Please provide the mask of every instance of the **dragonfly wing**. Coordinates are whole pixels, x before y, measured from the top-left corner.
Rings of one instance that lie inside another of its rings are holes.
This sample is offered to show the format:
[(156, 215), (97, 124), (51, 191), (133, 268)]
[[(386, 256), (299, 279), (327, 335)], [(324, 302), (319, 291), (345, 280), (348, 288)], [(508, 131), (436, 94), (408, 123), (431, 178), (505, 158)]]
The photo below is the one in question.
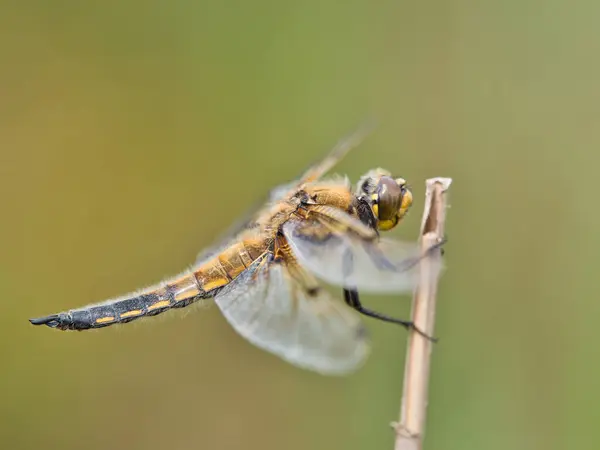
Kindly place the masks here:
[[(319, 179), (324, 175), (351, 150), (356, 147), (371, 133), (375, 126), (374, 120), (366, 120), (355, 130), (347, 136), (339, 141), (334, 147), (323, 159), (309, 167), (299, 178), (291, 182), (285, 183), (277, 186), (269, 192), (267, 201), (262, 201), (258, 203), (240, 220), (230, 227), (223, 235), (221, 241), (228, 243), (233, 235), (240, 233), (245, 229), (252, 226), (254, 219), (263, 211), (267, 210), (272, 203), (280, 201), (296, 192), (299, 188), (305, 184), (313, 182)], [(202, 251), (197, 255), (196, 265), (215, 255), (223, 248), (223, 244), (219, 244)]]
[(278, 185), (269, 192), (268, 197), (255, 203), (244, 215), (230, 226), (216, 240), (216, 244), (204, 249), (197, 254), (194, 265), (196, 266), (204, 262), (208, 259), (218, 254), (224, 249), (231, 244), (233, 238), (248, 229), (253, 227), (257, 218), (264, 212), (268, 211), (272, 204), (282, 200), (293, 193), (296, 187), (301, 184), (298, 180)]
[(319, 179), (330, 170), (351, 150), (359, 145), (372, 131), (375, 127), (374, 120), (366, 120), (354, 131), (339, 141), (329, 153), (320, 161), (307, 169), (298, 181), (298, 185), (315, 181)]
[(356, 313), (339, 301), (334, 300), (323, 288), (313, 293), (293, 278), (287, 270), (284, 262), (273, 260), (272, 254), (267, 253), (256, 261), (219, 293), (214, 299), (225, 317), (238, 333), (255, 345), (276, 355), (297, 366), (329, 375), (341, 375), (357, 369), (368, 355), (369, 348), (362, 322)]
[(388, 239), (366, 239), (348, 230), (339, 232), (316, 221), (292, 220), (283, 225), (283, 232), (293, 252), (301, 266), (326, 282), (352, 289), (358, 289), (371, 292), (388, 293), (408, 292), (413, 290), (418, 281), (419, 263), (428, 255), (422, 252), (417, 244)]

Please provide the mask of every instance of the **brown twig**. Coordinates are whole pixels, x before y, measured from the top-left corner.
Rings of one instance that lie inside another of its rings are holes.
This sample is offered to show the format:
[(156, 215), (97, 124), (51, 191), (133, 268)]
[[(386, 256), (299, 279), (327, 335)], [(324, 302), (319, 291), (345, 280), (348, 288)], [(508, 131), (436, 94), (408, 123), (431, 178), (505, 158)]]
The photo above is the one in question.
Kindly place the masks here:
[[(424, 433), (428, 392), (430, 358), (433, 342), (413, 330), (410, 334), (405, 368), (404, 383), (399, 423), (393, 425), (396, 431), (395, 450), (421, 450)], [(436, 301), (437, 281), (441, 266), (441, 251), (436, 251), (422, 261), (420, 268), (419, 283), (413, 298), (413, 324), (428, 335), (433, 337)], [(422, 220), (420, 240), (422, 250), (425, 251), (440, 242), (444, 237), (444, 229), (446, 210), (446, 192), (452, 180), (448, 178), (433, 178), (426, 181), (426, 197), (424, 214)]]

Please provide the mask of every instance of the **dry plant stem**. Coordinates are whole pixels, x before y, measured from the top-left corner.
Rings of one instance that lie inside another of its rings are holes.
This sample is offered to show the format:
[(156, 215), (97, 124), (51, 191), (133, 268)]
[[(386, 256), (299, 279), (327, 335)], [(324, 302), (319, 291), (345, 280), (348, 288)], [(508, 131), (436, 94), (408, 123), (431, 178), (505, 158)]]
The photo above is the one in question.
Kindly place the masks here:
[[(404, 377), (404, 384), (399, 423), (395, 425), (396, 433), (395, 450), (422, 450), (426, 413), (431, 350), (433, 343), (413, 329), (409, 337)], [(413, 321), (415, 326), (430, 336), (434, 336), (434, 326), (437, 284), (441, 263), (441, 252), (436, 251), (422, 262), (420, 267), (419, 284), (413, 299)], [(435, 178), (427, 180), (426, 200), (421, 229), (421, 246), (424, 251), (438, 243), (444, 236), (444, 227), (446, 211), (446, 192), (452, 180), (448, 178)]]

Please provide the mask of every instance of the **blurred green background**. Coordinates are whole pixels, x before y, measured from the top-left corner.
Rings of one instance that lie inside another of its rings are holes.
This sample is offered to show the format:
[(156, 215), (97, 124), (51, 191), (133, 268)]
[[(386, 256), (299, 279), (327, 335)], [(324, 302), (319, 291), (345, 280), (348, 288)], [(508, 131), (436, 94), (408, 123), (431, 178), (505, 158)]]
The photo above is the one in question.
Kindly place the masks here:
[[(371, 1), (125, 1), (79, 2), (0, 2), (0, 189), (3, 209), (0, 224), (0, 300), (3, 307), (0, 332), (0, 435), (3, 449), (392, 449), (394, 437), (389, 425), (398, 415), (407, 332), (390, 325), (369, 321), (374, 351), (365, 367), (347, 378), (326, 378), (291, 366), (241, 340), (215, 308), (87, 333), (63, 333), (30, 326), (26, 319), (117, 296), (179, 272), (274, 185), (291, 180), (367, 116), (377, 117), (380, 127), (336, 169), (354, 179), (373, 166), (383, 166), (411, 181), (417, 198), (412, 213), (395, 236), (414, 240), (418, 232), (426, 177), (453, 176), (446, 262), (448, 268), (441, 283), (436, 333), (442, 339), (434, 350), (426, 449), (571, 449), (600, 447), (600, 395), (597, 252), (600, 243), (596, 180), (600, 161), (600, 3), (595, 1), (421, 2)], [(410, 298), (364, 296), (367, 305), (397, 316), (409, 316)]]

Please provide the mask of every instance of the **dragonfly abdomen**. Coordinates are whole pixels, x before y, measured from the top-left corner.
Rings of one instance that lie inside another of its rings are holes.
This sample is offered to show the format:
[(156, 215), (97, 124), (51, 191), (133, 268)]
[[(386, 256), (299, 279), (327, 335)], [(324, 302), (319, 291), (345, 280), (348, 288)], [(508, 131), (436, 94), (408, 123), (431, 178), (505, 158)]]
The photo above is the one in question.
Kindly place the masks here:
[(212, 297), (216, 292), (207, 292), (201, 287), (193, 274), (188, 274), (155, 289), (105, 302), (36, 319), (29, 319), (33, 325), (44, 325), (62, 330), (85, 330), (99, 328), (121, 323), (126, 323), (143, 317), (157, 315), (170, 309), (184, 307), (199, 300)]
[(202, 299), (211, 298), (249, 266), (255, 258), (264, 252), (268, 244), (269, 239), (247, 239), (237, 242), (201, 264), (194, 270), (146, 290), (101, 303), (89, 305), (85, 307), (30, 320), (33, 325), (43, 325), (62, 330), (84, 330), (100, 328), (116, 324), (125, 323), (147, 316), (153, 316), (174, 308), (182, 308)]

